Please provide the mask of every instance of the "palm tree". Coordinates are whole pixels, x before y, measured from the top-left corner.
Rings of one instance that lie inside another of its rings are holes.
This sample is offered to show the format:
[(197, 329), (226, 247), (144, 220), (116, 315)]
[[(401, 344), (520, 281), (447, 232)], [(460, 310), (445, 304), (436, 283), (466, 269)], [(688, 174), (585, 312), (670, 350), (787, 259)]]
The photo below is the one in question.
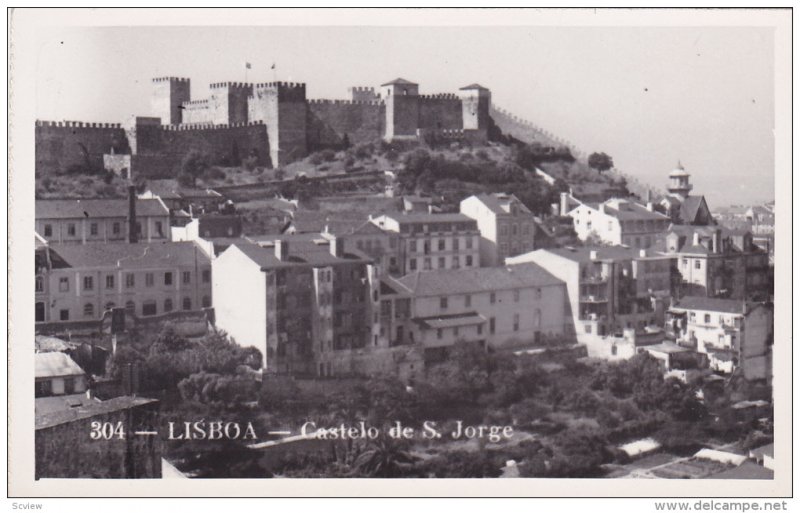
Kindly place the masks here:
[(405, 476), (410, 468), (417, 459), (405, 449), (404, 445), (395, 441), (381, 438), (368, 443), (364, 451), (360, 453), (353, 463), (352, 468), (352, 473), (359, 476), (384, 478), (399, 477)]

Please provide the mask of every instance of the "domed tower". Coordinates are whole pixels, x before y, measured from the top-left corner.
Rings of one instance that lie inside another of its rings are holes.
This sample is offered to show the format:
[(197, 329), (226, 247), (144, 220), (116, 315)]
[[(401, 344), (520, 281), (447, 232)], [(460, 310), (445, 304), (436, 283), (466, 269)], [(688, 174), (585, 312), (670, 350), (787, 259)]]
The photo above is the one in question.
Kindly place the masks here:
[(689, 173), (687, 173), (679, 160), (676, 168), (669, 174), (669, 179), (670, 181), (668, 189), (670, 194), (684, 200), (688, 197), (691, 190), (692, 190), (692, 186), (689, 182)]

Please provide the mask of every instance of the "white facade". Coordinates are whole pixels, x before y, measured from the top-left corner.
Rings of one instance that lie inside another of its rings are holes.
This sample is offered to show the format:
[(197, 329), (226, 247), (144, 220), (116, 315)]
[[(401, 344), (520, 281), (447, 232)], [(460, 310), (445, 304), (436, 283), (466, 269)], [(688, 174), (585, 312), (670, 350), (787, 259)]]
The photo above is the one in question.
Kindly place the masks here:
[(506, 257), (514, 256), (534, 250), (534, 237), (536, 230), (533, 214), (513, 195), (505, 194), (482, 194), (464, 199), (460, 205), (460, 212), (469, 217), (476, 220), (480, 234), (480, 256), (481, 266), (492, 266), (501, 265)]
[(625, 245), (630, 247), (648, 249), (655, 241), (657, 236), (663, 232), (669, 227), (670, 219), (666, 216), (653, 210), (653, 203), (643, 206), (631, 201), (622, 199), (612, 199), (598, 205), (597, 209), (587, 204), (582, 204), (569, 211), (568, 215), (573, 218), (573, 225), (579, 240), (586, 240), (595, 237), (605, 243), (615, 245)]

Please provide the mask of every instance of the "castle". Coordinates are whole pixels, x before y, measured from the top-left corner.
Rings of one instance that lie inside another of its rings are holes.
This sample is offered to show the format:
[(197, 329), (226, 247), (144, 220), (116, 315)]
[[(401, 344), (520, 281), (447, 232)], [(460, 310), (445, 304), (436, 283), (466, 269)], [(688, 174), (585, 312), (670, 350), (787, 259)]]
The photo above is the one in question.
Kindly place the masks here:
[(477, 83), (460, 88), (457, 94), (419, 95), (419, 84), (400, 78), (382, 84), (377, 92), (374, 87), (350, 87), (348, 100), (307, 99), (305, 83), (278, 82), (260, 83), (223, 82), (211, 84), (208, 98), (191, 99), (189, 78), (161, 77), (152, 80), (151, 117), (134, 117), (122, 124), (36, 121), (36, 173), (64, 172), (73, 167), (114, 169), (118, 171), (134, 169), (145, 176), (167, 176), (184, 155), (194, 148), (209, 153), (218, 165), (239, 165), (245, 157), (255, 158), (258, 165), (273, 167), (296, 161), (316, 151), (381, 139), (387, 141), (420, 140), (431, 134), (447, 138), (466, 139), (478, 143), (486, 141), (490, 123), (491, 91)]

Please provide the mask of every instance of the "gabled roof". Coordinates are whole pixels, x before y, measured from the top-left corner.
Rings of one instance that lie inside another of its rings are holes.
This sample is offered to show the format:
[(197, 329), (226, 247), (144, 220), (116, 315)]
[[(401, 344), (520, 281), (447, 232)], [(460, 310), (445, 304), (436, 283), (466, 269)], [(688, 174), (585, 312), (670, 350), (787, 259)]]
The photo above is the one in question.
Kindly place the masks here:
[[(128, 212), (128, 199), (36, 199), (35, 204), (35, 214), (37, 219), (57, 219), (127, 217)], [(159, 199), (136, 199), (136, 216), (169, 216), (169, 211)]]
[(44, 353), (35, 353), (35, 378), (41, 378), (72, 376), (81, 376), (86, 373), (66, 354), (61, 352), (48, 352)]
[(704, 196), (688, 195), (681, 205), (679, 217), (686, 223), (694, 223), (701, 208), (703, 205), (707, 211), (708, 209)]
[(101, 415), (106, 415), (109, 413), (158, 402), (157, 400), (140, 397), (124, 396), (120, 396), (104, 401), (99, 401), (82, 404), (79, 407), (56, 411), (35, 416), (35, 429), (42, 429), (69, 422)]
[(383, 84), (381, 84), (381, 86), (392, 85), (418, 85), (418, 84), (399, 77), (398, 78)]
[(428, 271), (417, 271), (396, 280), (416, 296), (432, 296), (452, 294), (459, 294), (555, 285), (564, 283), (538, 265), (531, 263), (525, 263), (499, 267), (494, 267), (463, 269), (443, 269)]
[(261, 267), (262, 271), (279, 268), (303, 266), (314, 267), (331, 266), (337, 264), (358, 262), (371, 263), (372, 259), (364, 253), (348, 247), (342, 257), (336, 257), (330, 251), (330, 241), (321, 237), (313, 240), (299, 238), (294, 240), (288, 240), (283, 237), (279, 238), (283, 242), (288, 244), (288, 257), (284, 260), (280, 260), (275, 254), (274, 241), (263, 245), (243, 241), (232, 244), (238, 249), (244, 253), (248, 258)]
[(203, 249), (193, 241), (183, 241), (181, 242), (124, 243), (88, 244), (84, 245), (70, 244), (50, 244), (51, 252), (61, 257), (67, 267), (80, 268), (96, 268), (119, 267), (124, 269), (137, 268), (163, 268), (172, 266), (199, 263), (208, 264), (210, 259)]
[(463, 222), (476, 223), (475, 220), (461, 213), (389, 213), (382, 216), (394, 220), (400, 224), (407, 223), (427, 223), (450, 222)]
[[(646, 206), (641, 205), (633, 201), (624, 200), (624, 202), (615, 200), (608, 200), (602, 204), (606, 214), (620, 220), (665, 220), (670, 218), (659, 212), (653, 210), (649, 210)], [(614, 208), (615, 203), (622, 208)]]
[(480, 201), (495, 214), (509, 214), (509, 212), (502, 207), (506, 204), (514, 202), (522, 212), (530, 214), (530, 210), (513, 194), (491, 193), (480, 193), (473, 196)]

